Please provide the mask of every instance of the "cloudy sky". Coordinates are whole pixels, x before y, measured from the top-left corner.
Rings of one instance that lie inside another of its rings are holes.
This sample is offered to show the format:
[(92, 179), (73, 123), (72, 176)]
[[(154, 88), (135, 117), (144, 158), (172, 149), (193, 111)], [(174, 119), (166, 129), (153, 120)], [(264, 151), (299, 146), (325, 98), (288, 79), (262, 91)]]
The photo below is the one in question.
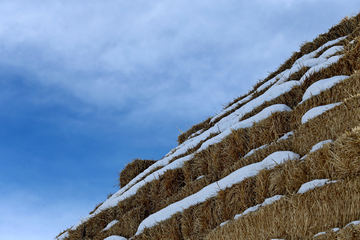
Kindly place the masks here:
[(19, 239), (51, 239), (61, 231), (76, 223), (109, 194), (117, 191), (117, 178), (126, 163), (135, 158), (160, 159), (177, 144), (178, 128), (184, 131), (193, 125), (220, 111), (223, 104), (248, 91), (251, 86), (274, 70), (306, 41), (310, 41), (319, 34), (325, 32), (343, 18), (359, 12), (360, 6), (358, 1), (306, 0), (260, 0), (251, 1), (163, 0), (141, 1), (107, 0), (58, 0), (50, 1), (30, 0), (1, 0), (0, 5), (0, 155), (2, 166), (0, 170), (0, 239), (14, 240)]

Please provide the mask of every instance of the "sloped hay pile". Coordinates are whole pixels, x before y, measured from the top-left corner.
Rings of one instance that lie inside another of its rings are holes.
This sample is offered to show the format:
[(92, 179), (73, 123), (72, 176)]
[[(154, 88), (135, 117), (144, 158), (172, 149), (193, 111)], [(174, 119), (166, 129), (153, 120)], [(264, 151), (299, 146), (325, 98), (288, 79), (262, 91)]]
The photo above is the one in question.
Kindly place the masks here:
[[(127, 166), (120, 176), (121, 189), (96, 209), (81, 222), (59, 235), (57, 239), (104, 239), (111, 236), (115, 239), (275, 239), (360, 239), (360, 180), (360, 71), (360, 15), (343, 20), (324, 34), (319, 35), (314, 41), (305, 44), (274, 72), (258, 83), (247, 94), (229, 102), (221, 113), (194, 126), (178, 138), (179, 145), (158, 162), (137, 160)], [(288, 157), (280, 159), (285, 153)]]

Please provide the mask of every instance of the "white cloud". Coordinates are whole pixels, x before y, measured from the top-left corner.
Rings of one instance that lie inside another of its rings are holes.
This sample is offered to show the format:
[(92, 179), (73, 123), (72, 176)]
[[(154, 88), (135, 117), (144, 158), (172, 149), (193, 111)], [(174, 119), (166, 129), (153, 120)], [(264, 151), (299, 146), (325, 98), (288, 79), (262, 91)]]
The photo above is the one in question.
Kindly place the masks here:
[[(163, 94), (172, 101), (187, 93), (193, 95), (197, 92), (201, 94), (212, 85), (211, 90), (216, 97), (215, 90), (219, 87), (212, 75), (226, 76), (237, 65), (236, 60), (241, 60), (241, 42), (250, 41), (245, 34), (249, 29), (240, 27), (244, 17), (236, 17), (235, 11), (230, 4), (182, 1), (174, 2), (158, 1), (144, 6), (134, 3), (102, 1), (90, 1), (85, 4), (72, 1), (62, 1), (55, 4), (23, 1), (5, 1), (0, 8), (0, 21), (4, 27), (0, 30), (0, 41), (4, 47), (0, 51), (3, 57), (0, 62), (21, 67), (35, 73), (43, 84), (55, 84), (71, 92), (76, 96), (86, 101), (108, 105), (115, 104), (119, 106), (134, 96), (147, 96), (154, 100), (157, 95)], [(177, 81), (185, 82), (190, 88), (176, 89)], [(204, 84), (210, 84), (204, 88)]]
[[(52, 2), (15, 0), (0, 2), (0, 64), (13, 66), (31, 72), (35, 77), (32, 81), (37, 81), (44, 85), (57, 86), (83, 101), (97, 106), (121, 109), (136, 102), (146, 102), (134, 110), (156, 112), (169, 111), (167, 103), (171, 103), (175, 113), (188, 112), (190, 104), (193, 113), (201, 115), (212, 113), (214, 108), (249, 89), (261, 77), (265, 77), (268, 71), (273, 71), (284, 58), (279, 58), (280, 54), (287, 57), (304, 38), (299, 33), (298, 25), (288, 26), (293, 23), (300, 24), (303, 20), (314, 17), (311, 11), (299, 13), (299, 9), (304, 9), (310, 4), (317, 11), (316, 6), (322, 6), (321, 1), (308, 1), (300, 3), (293, 1), (227, 1), (223, 2), (211, 1), (152, 1), (147, 3), (135, 1), (72, 1), (68, 0)], [(292, 42), (295, 34), (301, 41)], [(294, 11), (294, 19), (289, 18)], [(336, 19), (328, 19), (333, 24)]]

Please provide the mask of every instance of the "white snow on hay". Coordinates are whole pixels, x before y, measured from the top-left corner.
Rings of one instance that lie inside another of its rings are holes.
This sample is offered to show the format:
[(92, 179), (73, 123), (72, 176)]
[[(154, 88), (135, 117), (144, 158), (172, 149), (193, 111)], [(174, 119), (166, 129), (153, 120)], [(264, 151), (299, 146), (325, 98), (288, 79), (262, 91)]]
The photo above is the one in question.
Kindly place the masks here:
[(202, 129), (199, 130), (188, 137), (189, 138), (191, 138), (199, 134), (204, 130)]
[(260, 162), (251, 164), (239, 169), (222, 179), (205, 187), (196, 193), (170, 205), (151, 215), (142, 221), (138, 228), (136, 235), (143, 232), (144, 228), (153, 226), (157, 223), (164, 220), (168, 219), (169, 217), (177, 212), (181, 212), (185, 209), (202, 202), (206, 202), (206, 199), (210, 198), (216, 195), (220, 190), (233, 186), (233, 185), (242, 181), (246, 178), (251, 177), (256, 175), (260, 170), (265, 169), (273, 168), (275, 165), (283, 163), (290, 159), (299, 159), (299, 155), (290, 151), (281, 151), (273, 153)]
[(317, 72), (324, 68), (329, 66), (339, 60), (341, 56), (334, 56), (330, 58), (327, 58), (337, 52), (342, 50), (342, 47), (336, 46), (334, 46), (323, 53), (320, 57), (316, 58), (312, 58), (318, 53), (314, 52), (308, 56), (300, 61), (299, 60), (295, 62), (291, 68), (284, 71), (274, 78), (278, 79), (276, 83), (273, 87), (286, 81), (292, 79), (289, 79), (289, 77), (303, 67), (310, 67), (310, 69), (304, 75), (300, 80), (301, 84), (311, 73), (313, 73)]
[(302, 102), (298, 103), (300, 104), (311, 97), (319, 94), (323, 91), (329, 89), (336, 84), (350, 77), (348, 76), (335, 76), (333, 77), (321, 80), (318, 81), (314, 83), (307, 89), (302, 98)]
[[(198, 151), (205, 149), (209, 146), (222, 141), (223, 138), (231, 134), (232, 130), (236, 130), (242, 128), (248, 128), (252, 126), (255, 123), (265, 119), (271, 115), (271, 114), (276, 112), (293, 111), (287, 105), (283, 104), (274, 104), (264, 109), (260, 112), (254, 116), (237, 123), (233, 122), (232, 121), (227, 123), (229, 127), (225, 129), (219, 134), (215, 136), (207, 141), (203, 143)], [(222, 125), (226, 125), (225, 121)]]
[(326, 234), (326, 232), (320, 232), (315, 235), (312, 237), (314, 238), (318, 236)]
[[(243, 213), (235, 215), (234, 219), (236, 220), (237, 219), (251, 212), (253, 212), (259, 209), (260, 207), (268, 205), (282, 198), (284, 196), (282, 195), (276, 195), (270, 198), (264, 199), (266, 200), (262, 203), (252, 207), (250, 207), (243, 212)], [(222, 226), (230, 222), (230, 220), (228, 220), (224, 222), (219, 225)]]
[[(264, 83), (255, 90), (259, 92), (273, 84), (276, 83), (272, 88), (283, 83), (287, 80), (292, 80), (288, 78), (304, 66), (311, 67), (308, 72), (308, 74), (316, 72), (320, 70), (325, 67), (329, 66), (334, 63), (337, 62), (340, 57), (336, 56), (329, 59), (327, 58), (339, 51), (343, 50), (343, 46), (334, 46), (325, 51), (320, 57), (314, 58), (317, 54), (319, 52), (325, 48), (329, 46), (333, 45), (347, 37), (342, 37), (328, 42), (323, 45), (316, 50), (310, 53), (303, 56), (296, 61), (290, 69), (287, 69), (280, 73), (276, 76)], [(225, 113), (237, 107), (238, 105), (250, 100), (252, 96), (251, 94), (245, 98), (234, 104), (228, 108), (225, 109), (220, 113), (216, 115), (212, 118), (211, 122), (220, 117)], [(305, 79), (305, 76), (301, 81), (302, 83)]]
[(334, 46), (328, 49), (323, 53), (322, 52), (321, 56), (318, 57), (320, 58), (328, 58), (333, 55), (344, 50), (344, 47), (342, 46)]
[(69, 237), (69, 232), (65, 232), (57, 238), (59, 239), (57, 240), (64, 240), (64, 239)]
[(329, 46), (333, 45), (346, 38), (346, 35), (345, 37), (341, 37), (337, 39), (330, 41), (329, 41), (320, 47), (316, 50), (310, 53), (303, 56), (297, 60), (294, 64), (294, 65), (297, 64), (299, 65), (300, 64), (306, 60), (312, 58), (314, 58), (317, 54), (317, 53), (321, 51), (325, 48)]
[(327, 57), (331, 55), (332, 55), (338, 51), (342, 50), (342, 46), (335, 46), (331, 48), (326, 51), (318, 58), (313, 59), (320, 51), (329, 46), (333, 45), (342, 40), (346, 38), (347, 37), (342, 37), (328, 42), (323, 45), (316, 50), (310, 53), (303, 56), (297, 60), (295, 62), (291, 68), (285, 70), (273, 78), (263, 84), (259, 87), (258, 87), (257, 91), (260, 91), (275, 83), (276, 81), (276, 85), (280, 84), (287, 80), (292, 80), (288, 78), (295, 72), (296, 72), (304, 66), (311, 67), (321, 64), (327, 61)]
[(360, 220), (355, 221), (351, 222), (344, 227), (345, 228), (351, 225), (359, 225), (360, 224)]
[[(253, 149), (247, 153), (244, 157), (244, 158), (249, 156), (253, 154), (257, 151), (267, 147), (270, 145), (267, 144), (265, 144), (255, 149)], [(287, 139), (295, 133), (292, 131), (289, 132), (285, 134), (275, 142), (280, 142), (278, 141), (283, 140)], [(269, 144), (271, 145), (274, 143)]]
[(101, 231), (105, 231), (109, 229), (114, 225), (120, 221), (117, 220), (115, 220), (111, 222)]
[(249, 156), (253, 154), (255, 152), (268, 146), (268, 144), (264, 144), (266, 145), (263, 145), (255, 149), (253, 149), (247, 153), (244, 157), (244, 158)]
[(202, 175), (198, 177), (195, 179), (198, 180), (204, 177), (204, 175)]
[(303, 124), (307, 122), (309, 120), (319, 115), (320, 115), (325, 112), (341, 104), (341, 102), (339, 103), (330, 104), (316, 107), (315, 107), (306, 112), (303, 116), (301, 120), (302, 125)]
[(282, 195), (276, 195), (270, 198), (264, 199), (266, 200), (262, 203), (255, 206), (251, 207), (247, 209), (242, 213), (235, 216), (234, 219), (237, 219), (251, 212), (253, 212), (259, 209), (260, 207), (265, 206), (271, 204), (276, 201), (282, 198), (284, 196)]
[[(255, 149), (253, 149), (247, 153), (244, 157), (244, 158), (249, 156), (253, 154), (257, 151), (267, 147), (270, 145), (267, 144), (265, 144)], [(289, 132), (285, 134), (275, 142), (280, 142), (278, 141), (283, 140), (287, 139), (295, 133), (292, 131)], [(274, 143), (269, 144), (271, 145)]]
[(279, 142), (281, 140), (285, 140), (294, 135), (294, 133), (295, 132), (291, 131), (285, 134), (276, 141)]
[(298, 193), (304, 193), (308, 191), (317, 187), (320, 187), (326, 185), (324, 184), (335, 183), (338, 181), (331, 181), (328, 179), (317, 179), (303, 184), (298, 191)]
[(228, 220), (226, 221), (221, 223), (220, 226), (222, 226), (230, 222), (230, 220)]
[(228, 116), (221, 119), (213, 128), (212, 132), (218, 132), (219, 128), (221, 133), (222, 132), (238, 122), (241, 117), (246, 114), (251, 112), (252, 111), (257, 107), (261, 106), (264, 102), (273, 100), (274, 99), (282, 95), (287, 92), (288, 92), (295, 86), (299, 85), (298, 81), (291, 81), (284, 83), (266, 91), (265, 93), (247, 103), (233, 113)]
[(328, 59), (320, 58), (316, 60), (316, 66), (314, 62), (311, 63), (313, 64), (308, 64), (309, 67), (314, 64), (314, 66), (313, 66), (301, 77), (300, 81), (302, 84), (305, 80), (307, 78), (312, 74), (320, 71), (321, 69), (326, 68), (335, 63), (343, 56), (334, 56)]
[(339, 228), (333, 228), (332, 230), (333, 232), (337, 232), (341, 229)]
[[(322, 55), (317, 58), (314, 58), (317, 54), (319, 52), (325, 48), (325, 47), (330, 46), (346, 38), (347, 37), (342, 37), (335, 40), (327, 42), (316, 50), (310, 53), (303, 56), (296, 61), (290, 69), (287, 69), (277, 75), (271, 79), (264, 83), (255, 90), (259, 92), (273, 84), (276, 83), (273, 87), (283, 83), (287, 80), (292, 80), (289, 77), (303, 67), (311, 67), (307, 73), (308, 74), (303, 76), (303, 78), (299, 81), (303, 82), (307, 76), (320, 70), (323, 68), (327, 67), (334, 63), (338, 61), (341, 56), (334, 56), (328, 59), (332, 55), (338, 52), (343, 50), (343, 46), (334, 46), (325, 51)], [(240, 104), (251, 99), (252, 95), (250, 95), (245, 98), (234, 104), (230, 107), (223, 110), (223, 111), (212, 118), (211, 122), (220, 117), (225, 113), (235, 108)]]
[(263, 90), (276, 82), (280, 79), (282, 75), (280, 74), (282, 73), (279, 74), (275, 77), (267, 81), (260, 86), (258, 87), (256, 91), (259, 92)]
[(343, 50), (343, 47), (341, 46), (335, 46), (325, 51), (322, 55), (317, 58), (311, 58), (306, 60), (302, 62), (301, 62), (300, 66), (310, 67), (311, 68), (317, 66), (326, 62), (327, 62), (329, 57), (334, 54), (338, 52)]
[[(167, 162), (171, 159), (177, 156), (187, 152), (187, 150), (195, 146), (202, 141), (207, 138), (212, 134), (222, 132), (229, 129), (233, 125), (239, 122), (239, 119), (244, 115), (252, 111), (257, 107), (261, 105), (266, 101), (270, 101), (291, 90), (295, 86), (301, 84), (297, 81), (290, 81), (271, 88), (264, 93), (258, 97), (248, 102), (238, 109), (229, 115), (221, 119), (216, 125), (205, 131), (199, 135), (187, 140), (172, 150), (163, 158), (163, 162)], [(158, 166), (158, 162), (149, 167), (146, 171), (148, 172), (152, 169)], [(132, 186), (133, 181), (127, 184)], [(136, 182), (138, 180), (132, 179)]]
[(211, 122), (215, 121), (215, 120), (223, 115), (227, 112), (232, 110), (236, 108), (240, 105), (248, 101), (252, 98), (252, 94), (251, 94), (246, 97), (242, 99), (236, 103), (233, 104), (227, 108), (226, 108), (223, 110), (218, 114), (213, 117), (210, 121)]
[(310, 149), (310, 153), (318, 150), (322, 148), (325, 144), (330, 143), (331, 143), (334, 141), (330, 139), (329, 140), (325, 140), (320, 142), (313, 146), (311, 150)]
[(115, 236), (110, 236), (104, 239), (105, 240), (127, 240), (127, 238), (119, 236), (117, 236), (113, 235)]

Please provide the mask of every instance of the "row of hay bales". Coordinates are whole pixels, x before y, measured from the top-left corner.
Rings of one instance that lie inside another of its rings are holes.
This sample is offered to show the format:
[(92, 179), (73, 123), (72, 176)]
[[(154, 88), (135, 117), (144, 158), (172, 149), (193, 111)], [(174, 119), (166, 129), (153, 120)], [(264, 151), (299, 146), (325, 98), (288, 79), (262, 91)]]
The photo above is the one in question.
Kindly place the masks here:
[[(308, 42), (302, 45), (299, 52), (294, 52), (291, 57), (287, 60), (274, 72), (264, 79), (257, 82), (249, 92), (235, 99), (224, 106), (224, 109), (228, 108), (242, 99), (251, 94), (254, 94), (253, 99), (262, 93), (267, 89), (262, 90), (261, 92), (257, 92), (257, 88), (280, 73), (287, 69), (291, 68), (295, 61), (304, 55), (309, 53), (317, 49), (325, 43), (343, 36), (351, 35), (350, 38), (353, 38), (353, 36), (358, 36), (360, 30), (358, 27), (360, 20), (360, 16), (357, 15), (350, 18), (345, 18), (338, 24), (329, 29), (328, 33), (321, 34), (315, 39), (311, 42)], [(227, 116), (247, 102), (242, 103), (244, 104), (238, 106), (230, 111), (228, 111), (223, 115), (218, 118), (214, 121), (210, 122), (211, 118), (208, 118), (204, 121), (200, 123), (194, 125), (189, 129), (178, 136), (178, 143), (180, 144), (189, 139), (192, 135), (200, 130), (204, 130), (208, 129), (216, 124), (223, 117)], [(296, 77), (291, 79), (296, 80)], [(323, 51), (327, 50), (326, 47)], [(321, 54), (322, 52), (317, 53)]]
[[(289, 192), (286, 196), (270, 205), (265, 206), (236, 220), (217, 228), (205, 237), (208, 239), (265, 239), (274, 238), (297, 239), (311, 239), (316, 233), (345, 226), (350, 222), (360, 219), (360, 128), (356, 127), (342, 134), (335, 142), (329, 144), (317, 151), (310, 153), (304, 161), (290, 161), (269, 173), (263, 172), (270, 175), (261, 177), (264, 185), (269, 185), (271, 190), (272, 178), (277, 180), (276, 184), (287, 188)], [(339, 180), (338, 182), (326, 185), (301, 194), (294, 194), (294, 185), (314, 179), (325, 179)], [(359, 239), (360, 233), (359, 227), (352, 227), (343, 231), (320, 235), (317, 239)]]
[[(360, 28), (354, 28), (359, 21), (359, 17), (357, 16), (350, 19), (344, 20), (338, 25), (331, 28), (328, 33), (321, 35), (313, 41), (317, 43), (307, 43), (301, 47), (301, 51), (293, 54), (293, 56), (288, 60), (275, 72), (264, 80), (268, 80), (280, 73), (280, 68), (283, 72), (286, 68), (291, 68), (292, 64), (303, 55), (315, 50), (328, 41), (340, 37), (339, 32), (344, 33), (348, 33), (348, 38), (341, 41), (335, 45), (345, 45), (347, 52), (347, 57), (340, 60), (339, 63), (314, 74), (309, 77), (302, 86), (295, 87), (293, 90), (271, 101), (267, 102), (256, 108), (251, 112), (243, 116), (240, 120), (243, 120), (253, 116), (265, 108), (278, 103), (282, 103), (287, 105), (292, 108), (296, 106), (301, 100), (302, 95), (311, 84), (319, 80), (339, 75), (351, 75), (354, 71), (354, 69), (358, 69), (358, 62), (353, 63), (354, 60), (358, 61), (356, 57), (356, 51), (352, 51), (351, 49), (359, 45), (355, 44), (349, 44), (349, 41), (352, 41), (359, 34)], [(211, 118), (195, 126), (180, 136), (188, 135), (189, 136), (200, 129), (204, 131), (213, 126), (222, 118), (227, 116), (248, 102), (247, 100), (233, 109), (227, 112), (211, 123)], [(299, 69), (300, 70), (290, 76), (289, 80), (299, 80), (304, 74), (308, 68), (304, 67)], [(193, 153), (201, 147), (202, 141), (185, 153), (173, 158), (170, 162), (182, 157)], [(261, 93), (255, 91), (255, 93), (249, 101), (257, 97), (257, 93)], [(271, 85), (259, 92), (264, 93)], [(318, 53), (321, 53), (331, 47), (329, 46)], [(267, 81), (262, 81), (261, 84), (256, 84), (257, 87)], [(214, 136), (215, 134), (204, 140), (205, 141)], [(254, 93), (254, 91), (250, 91), (250, 93)], [(298, 121), (300, 119), (294, 119)]]
[[(261, 239), (276, 238), (303, 239), (310, 238), (318, 232), (331, 227), (341, 227), (352, 221), (360, 219), (360, 190), (358, 190), (360, 173), (360, 127), (360, 95), (349, 98), (341, 105), (311, 120), (307, 124), (301, 125), (300, 131), (295, 130), (294, 135), (287, 139), (274, 143), (268, 148), (260, 149), (250, 157), (258, 161), (273, 152), (287, 150), (298, 152), (302, 149), (306, 154), (317, 142), (329, 139), (337, 139), (334, 143), (328, 145), (317, 151), (308, 154), (304, 161), (293, 160), (277, 166), (273, 169), (261, 171), (258, 175), (251, 177), (232, 187), (222, 191), (215, 197), (174, 215), (169, 219), (154, 227), (145, 230), (143, 234), (138, 235), (133, 239)], [(270, 205), (245, 217), (245, 219), (255, 216), (243, 226), (243, 218), (230, 224), (218, 227), (223, 222), (244, 211), (249, 207), (262, 203), (265, 199), (276, 195), (286, 195), (287, 197), (279, 201), (274, 205)], [(344, 181), (311, 191), (302, 195), (296, 194), (301, 185), (313, 179), (324, 179), (342, 180)], [(356, 78), (359, 85), (360, 77), (357, 73), (351, 79)], [(263, 214), (264, 209), (270, 209)], [(315, 133), (311, 129), (318, 129)]]
[[(134, 195), (118, 203), (118, 205), (101, 212), (74, 230), (70, 230), (68, 239), (103, 239), (112, 235), (132, 237), (140, 224), (146, 217), (198, 191), (204, 187), (228, 175), (241, 167), (260, 161), (270, 154), (277, 151), (292, 151), (303, 155), (307, 154), (313, 145), (323, 140), (330, 139), (336, 140), (334, 144), (316, 152), (309, 154), (305, 161), (289, 161), (270, 170), (263, 170), (256, 176), (247, 179), (229, 189), (220, 191), (217, 196), (174, 215), (170, 218), (134, 237), (134, 239), (223, 239), (227, 236), (231, 239), (265, 239), (273, 237), (307, 238), (319, 232), (335, 227), (342, 227), (351, 221), (360, 219), (360, 215), (356, 215), (357, 208), (341, 211), (339, 219), (332, 221), (317, 221), (309, 226), (307, 222), (326, 215), (326, 207), (321, 211), (321, 201), (315, 201), (331, 192), (338, 193), (346, 199), (345, 203), (353, 203), (358, 197), (350, 186), (356, 187), (359, 172), (354, 170), (358, 164), (352, 160), (342, 160), (347, 151), (354, 151), (355, 147), (351, 144), (345, 148), (336, 147), (350, 134), (355, 140), (358, 136), (358, 129), (345, 133), (360, 124), (359, 110), (360, 104), (359, 90), (360, 75), (355, 71), (359, 69), (360, 42), (351, 45), (344, 41), (346, 49), (344, 57), (336, 64), (312, 75), (300, 86), (270, 102), (266, 102), (245, 117), (250, 117), (272, 104), (283, 103), (293, 108), (292, 112), (274, 113), (269, 117), (249, 128), (235, 130), (221, 142), (213, 145), (198, 153), (180, 168), (166, 171), (163, 176), (146, 184)], [(267, 80), (288, 68), (300, 57), (316, 49), (327, 41), (350, 34), (348, 41), (352, 40), (359, 35), (359, 14), (351, 19), (347, 19), (330, 29), (329, 33), (321, 35), (311, 43), (303, 44), (300, 53), (296, 53), (272, 75)], [(337, 75), (350, 75), (350, 78), (299, 105), (303, 94), (310, 85), (318, 80)], [(277, 202), (247, 216), (245, 220), (239, 219), (219, 228), (220, 223), (233, 218), (237, 214), (252, 206), (262, 203), (266, 198), (279, 194), (287, 197)], [(120, 185), (124, 186), (153, 162), (138, 159), (127, 165), (120, 175)], [(343, 179), (343, 182), (315, 190), (302, 195), (294, 194), (303, 183), (318, 178)], [(302, 115), (308, 110), (316, 106), (342, 101), (344, 103), (304, 124), (300, 122)], [(267, 148), (260, 149), (248, 157), (243, 158), (249, 151), (265, 144), (269, 144)], [(279, 137), (290, 131), (294, 131), (294, 136), (287, 139), (276, 142)], [(302, 204), (314, 203), (309, 210), (316, 209), (316, 211), (300, 211)], [(107, 231), (101, 231), (114, 219), (120, 221)], [(340, 204), (332, 210), (340, 211), (341, 203), (331, 199), (329, 194), (329, 204)], [(283, 201), (285, 212), (275, 212)], [(266, 220), (266, 214), (274, 215), (274, 221)], [(300, 69), (298, 75), (299, 79), (305, 71)], [(351, 145), (353, 148), (341, 153), (342, 149), (350, 149)], [(258, 225), (249, 225), (259, 221)], [(247, 230), (252, 226), (253, 231)], [(340, 186), (337, 190), (334, 186)], [(262, 213), (269, 208), (268, 212)]]

